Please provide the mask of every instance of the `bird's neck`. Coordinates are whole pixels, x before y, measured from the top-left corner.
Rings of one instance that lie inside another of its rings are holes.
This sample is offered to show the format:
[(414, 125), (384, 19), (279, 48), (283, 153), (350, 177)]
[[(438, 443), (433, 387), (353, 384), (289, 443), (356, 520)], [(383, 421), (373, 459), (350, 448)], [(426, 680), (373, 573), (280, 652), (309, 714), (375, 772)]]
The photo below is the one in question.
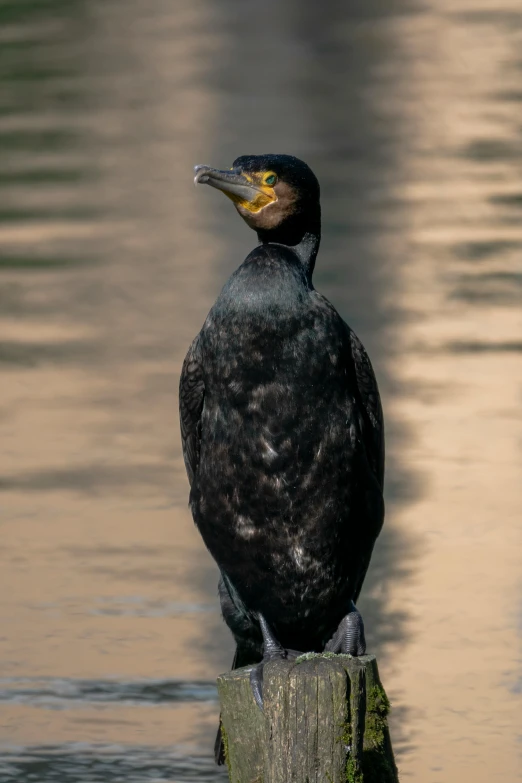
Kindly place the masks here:
[(294, 220), (289, 220), (279, 228), (268, 230), (260, 230), (256, 233), (261, 244), (279, 244), (289, 247), (296, 253), (307, 272), (308, 276), (311, 280), (321, 239), (321, 223), (320, 208), (318, 204), (314, 209), (300, 215)]
[(315, 267), (315, 263), (319, 248), (321, 236), (320, 227), (318, 232), (307, 231), (304, 235), (302, 239), (293, 249), (299, 257), (308, 274), (309, 278), (311, 278)]

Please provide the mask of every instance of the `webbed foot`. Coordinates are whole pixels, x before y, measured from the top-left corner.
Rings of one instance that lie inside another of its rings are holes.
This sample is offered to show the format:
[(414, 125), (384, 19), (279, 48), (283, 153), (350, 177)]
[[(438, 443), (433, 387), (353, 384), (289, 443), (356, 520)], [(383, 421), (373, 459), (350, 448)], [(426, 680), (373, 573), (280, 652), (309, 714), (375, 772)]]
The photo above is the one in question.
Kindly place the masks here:
[(250, 682), (255, 700), (260, 709), (263, 710), (263, 677), (264, 665), (268, 662), (277, 658), (284, 659), (288, 658), (288, 652), (276, 639), (272, 631), (263, 616), (259, 613), (258, 617), (263, 637), (263, 657), (262, 661), (253, 667), (250, 673)]
[(325, 647), (325, 651), (330, 652), (348, 654), (355, 656), (365, 655), (366, 647), (363, 618), (352, 601), (350, 611), (341, 621), (337, 630)]

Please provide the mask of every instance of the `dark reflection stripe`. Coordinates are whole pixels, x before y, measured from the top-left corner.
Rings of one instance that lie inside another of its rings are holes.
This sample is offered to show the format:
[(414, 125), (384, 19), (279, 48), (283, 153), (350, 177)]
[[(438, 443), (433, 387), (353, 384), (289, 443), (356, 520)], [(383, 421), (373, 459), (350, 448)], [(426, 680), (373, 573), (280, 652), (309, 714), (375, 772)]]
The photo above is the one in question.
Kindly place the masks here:
[(19, 208), (13, 207), (0, 209), (0, 223), (13, 224), (18, 224), (23, 222), (36, 221), (40, 223), (59, 220), (67, 221), (71, 220), (76, 221), (84, 221), (91, 220), (101, 214), (95, 208), (80, 206), (72, 207), (68, 206), (58, 207), (46, 207), (43, 205), (38, 208)]
[(76, 168), (56, 168), (34, 168), (2, 172), (2, 176), (0, 182), (0, 189), (13, 185), (21, 185), (26, 184), (30, 185), (55, 184), (67, 184), (84, 182), (92, 177), (92, 173)]
[(483, 161), (513, 161), (522, 158), (522, 145), (499, 138), (500, 139), (480, 139), (472, 142), (463, 150), (462, 155), (472, 160)]
[(457, 278), (457, 283), (450, 295), (451, 299), (457, 299), (469, 302), (488, 302), (507, 305), (511, 304), (520, 305), (520, 290), (522, 286), (522, 272), (500, 271), (469, 275), (463, 275)]
[[(522, 191), (517, 193), (500, 194), (491, 197), (490, 200), (492, 203), (497, 204), (504, 206), (522, 207)], [(521, 102), (522, 100), (522, 93), (521, 95)]]
[(89, 358), (96, 356), (99, 351), (99, 346), (95, 343), (87, 341), (70, 340), (51, 344), (35, 343), (16, 341), (0, 341), (0, 363), (32, 367), (42, 363), (60, 364), (65, 363), (83, 363)]
[(483, 342), (477, 341), (454, 341), (441, 348), (453, 353), (503, 353), (522, 352), (522, 341)]
[(39, 746), (0, 751), (0, 780), (4, 783), (27, 783), (31, 781), (42, 783), (113, 783), (120, 781), (127, 783), (143, 783), (147, 781), (169, 781), (173, 783), (217, 783), (228, 780), (228, 776), (224, 770), (216, 767), (212, 759), (207, 756), (193, 754), (187, 755), (174, 748), (139, 746), (106, 746), (81, 744), (71, 745)]
[(84, 705), (106, 703), (128, 705), (144, 705), (175, 704), (191, 702), (217, 702), (216, 685), (211, 681), (157, 680), (128, 681), (108, 680), (91, 680), (56, 678), (1, 678), (0, 683), (0, 702), (11, 702), (51, 709), (68, 709), (80, 703)]
[(78, 143), (77, 136), (74, 132), (61, 130), (42, 130), (35, 129), (31, 130), (0, 131), (0, 146), (3, 150), (14, 151), (32, 151), (39, 146), (47, 151), (61, 150), (65, 147), (69, 148), (73, 146), (74, 142)]
[(427, 345), (423, 343), (419, 343), (412, 345), (410, 349), (412, 353), (423, 354), (461, 354), (468, 353), (472, 354), (481, 353), (515, 353), (522, 352), (522, 341), (492, 341), (488, 342), (484, 341), (463, 340), (461, 341), (452, 341), (435, 346)]
[(502, 91), (504, 92), (494, 93), (492, 96), (492, 100), (502, 101), (509, 102), (522, 102), (522, 91), (515, 90)]
[(460, 286), (451, 293), (450, 298), (455, 300), (459, 300), (470, 303), (488, 303), (500, 305), (519, 305), (520, 301), (520, 293), (518, 290), (514, 291), (506, 289), (490, 290), (484, 290), (478, 286), (473, 287), (469, 286)]
[(94, 259), (77, 257), (72, 258), (68, 256), (42, 256), (36, 254), (33, 256), (10, 254), (8, 255), (0, 255), (0, 271), (2, 268), (9, 269), (20, 269), (43, 270), (66, 267), (88, 263), (93, 263)]
[[(169, 465), (164, 463), (156, 465), (145, 464), (141, 465), (91, 465), (81, 466), (77, 468), (36, 471), (14, 476), (0, 476), (0, 491), (21, 491), (30, 492), (53, 491), (59, 489), (77, 492), (106, 492), (119, 487), (133, 487), (137, 492), (140, 488), (152, 486), (163, 487), (169, 486), (169, 490), (173, 503), (180, 502), (183, 498), (179, 489), (180, 499), (174, 497), (170, 489), (170, 483), (172, 479), (172, 473)], [(104, 572), (102, 567), (99, 571)]]
[(485, 259), (495, 258), (504, 253), (512, 251), (518, 251), (522, 250), (522, 243), (516, 241), (502, 240), (495, 240), (491, 241), (480, 241), (461, 243), (455, 245), (454, 249), (455, 253), (458, 257), (466, 260), (478, 261)]

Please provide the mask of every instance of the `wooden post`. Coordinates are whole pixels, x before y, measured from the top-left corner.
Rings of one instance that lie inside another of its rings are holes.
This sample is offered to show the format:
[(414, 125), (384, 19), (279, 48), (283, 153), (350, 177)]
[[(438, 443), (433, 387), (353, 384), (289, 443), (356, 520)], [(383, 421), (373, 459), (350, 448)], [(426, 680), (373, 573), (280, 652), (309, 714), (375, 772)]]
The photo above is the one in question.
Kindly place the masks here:
[(231, 783), (399, 783), (387, 723), (389, 703), (380, 681), (375, 656), (368, 655), (357, 658), (326, 653), (301, 655), (298, 659), (276, 660), (266, 664), (264, 671), (264, 713), (257, 707), (251, 691), (249, 678), (250, 666), (229, 672), (218, 677), (218, 691), (221, 705), (222, 727), (226, 756)]

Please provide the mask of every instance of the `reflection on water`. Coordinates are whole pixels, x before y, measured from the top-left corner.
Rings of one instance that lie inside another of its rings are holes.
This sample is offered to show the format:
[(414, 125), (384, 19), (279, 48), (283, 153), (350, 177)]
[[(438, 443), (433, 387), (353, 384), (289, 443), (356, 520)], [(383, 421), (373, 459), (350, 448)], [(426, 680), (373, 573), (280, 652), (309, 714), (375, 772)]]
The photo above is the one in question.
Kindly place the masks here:
[(138, 681), (124, 682), (120, 681), (78, 680), (19, 678), (21, 679), (0, 679), (0, 702), (9, 701), (19, 703), (28, 703), (53, 709), (65, 709), (71, 700), (85, 706), (91, 703), (154, 704), (197, 701), (212, 702), (217, 700), (215, 682), (181, 681)]
[(224, 781), (210, 757), (217, 707), (213, 679), (229, 665), (233, 647), (217, 611), (215, 568), (192, 526), (178, 432), (176, 393), (180, 361), (223, 282), (252, 245), (253, 237), (216, 194), (191, 188), (191, 165), (202, 161), (223, 167), (244, 152), (288, 151), (306, 158), (321, 178), (325, 234), (315, 279), (367, 344), (382, 386), (388, 436), (387, 519), (360, 603), (394, 708), (394, 738), (402, 779), (441, 783), (520, 779), (517, 746), (521, 690), (517, 656), (520, 632), (520, 449), (522, 214), (520, 117), (522, 60), (522, 13), (516, 0), (424, 3), (414, 0), (308, 4), (270, 0), (260, 4), (129, 0), (0, 0), (0, 368), (2, 372), (0, 482), (2, 568), (0, 574), (0, 781)]
[(180, 752), (176, 753), (170, 748), (142, 746), (108, 746), (77, 743), (66, 746), (50, 746), (34, 747), (20, 751), (9, 751), (0, 758), (0, 774), (2, 780), (44, 781), (48, 783), (76, 783), (83, 780), (92, 783), (109, 783), (121, 781), (128, 783), (142, 783), (146, 781), (183, 781), (187, 783), (212, 783), (229, 779), (216, 769), (213, 760)]

